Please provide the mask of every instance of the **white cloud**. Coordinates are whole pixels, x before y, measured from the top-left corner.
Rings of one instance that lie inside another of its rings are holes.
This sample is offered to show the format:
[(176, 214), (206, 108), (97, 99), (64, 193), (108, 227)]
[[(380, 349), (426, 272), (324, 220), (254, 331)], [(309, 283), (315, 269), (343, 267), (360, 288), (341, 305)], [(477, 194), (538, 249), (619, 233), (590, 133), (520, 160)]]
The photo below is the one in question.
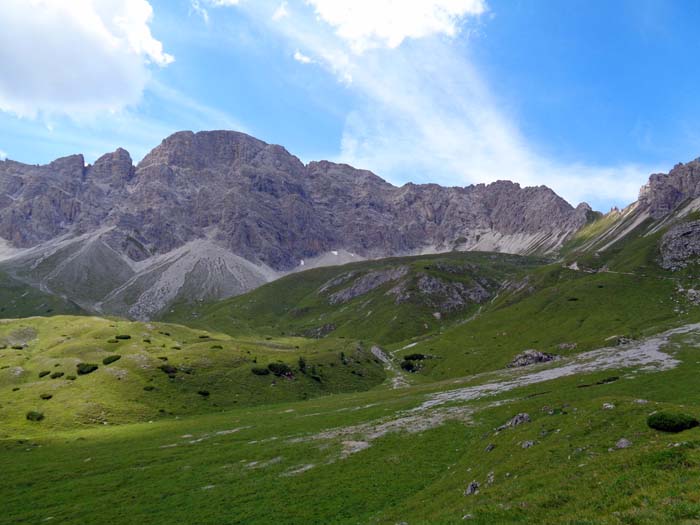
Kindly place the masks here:
[(193, 12), (202, 17), (203, 21), (208, 24), (209, 18), (208, 12), (201, 4), (198, 0), (191, 0), (190, 4)]
[(288, 6), (287, 1), (282, 1), (272, 15), (272, 20), (278, 21), (284, 18), (289, 16)]
[(304, 64), (308, 64), (313, 62), (313, 61), (309, 56), (305, 55), (298, 50), (296, 50), (293, 56), (294, 59), (299, 62)]
[(380, 47), (396, 48), (407, 38), (415, 39), (437, 34), (453, 36), (457, 33), (460, 19), (466, 16), (480, 15), (486, 11), (486, 4), (484, 0), (423, 0), (415, 1), (395, 0), (305, 0), (314, 7), (318, 18), (334, 27), (338, 36), (347, 41), (355, 52), (360, 53), (369, 49)]
[(23, 116), (34, 116), (39, 113), (87, 116), (106, 111), (118, 111), (139, 101), (150, 75), (149, 65), (165, 66), (175, 59), (163, 51), (162, 43), (152, 36), (149, 25), (153, 14), (151, 6), (146, 0), (114, 0), (107, 2), (95, 0), (3, 0), (0, 4), (0, 16), (3, 28), (0, 34), (0, 63), (3, 69), (0, 79), (0, 110)]
[(8, 155), (7, 154), (4, 150), (0, 150), (0, 160), (4, 160), (6, 159)]

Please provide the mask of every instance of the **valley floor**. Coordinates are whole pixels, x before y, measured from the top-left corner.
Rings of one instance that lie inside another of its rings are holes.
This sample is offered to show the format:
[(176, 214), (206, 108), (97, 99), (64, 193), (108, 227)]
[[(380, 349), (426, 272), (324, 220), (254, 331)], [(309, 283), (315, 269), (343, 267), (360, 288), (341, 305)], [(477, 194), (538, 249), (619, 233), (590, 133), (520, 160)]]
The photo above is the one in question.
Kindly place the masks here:
[[(389, 363), (385, 383), (368, 391), (343, 393), (301, 401), (250, 407), (148, 422), (51, 433), (16, 432), (0, 441), (2, 523), (270, 523), (408, 523), (560, 523), (583, 524), (644, 523), (700, 523), (700, 428), (674, 435), (651, 430), (645, 423), (650, 413), (667, 408), (700, 414), (700, 391), (696, 386), (700, 365), (700, 324), (689, 324), (637, 342), (579, 353), (544, 365), (491, 372), (433, 383), (402, 384), (406, 376)], [(526, 413), (523, 424), (507, 424), (515, 415)]]

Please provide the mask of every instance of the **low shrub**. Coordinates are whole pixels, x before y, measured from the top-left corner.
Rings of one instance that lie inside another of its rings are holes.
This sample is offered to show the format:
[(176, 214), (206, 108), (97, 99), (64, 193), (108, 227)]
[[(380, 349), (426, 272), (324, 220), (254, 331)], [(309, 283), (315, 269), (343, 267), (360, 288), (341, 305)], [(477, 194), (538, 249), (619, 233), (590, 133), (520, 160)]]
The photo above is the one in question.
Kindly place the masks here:
[(127, 340), (131, 339), (131, 335), (125, 334), (115, 335), (115, 339), (120, 340)]
[(155, 390), (155, 387), (152, 385), (147, 385), (143, 387), (144, 392), (145, 391), (151, 391)]
[(414, 361), (408, 360), (404, 360), (400, 365), (402, 369), (408, 372), (413, 373), (417, 372), (420, 368), (420, 365)]
[(40, 398), (43, 400), (50, 400), (53, 396), (52, 394), (44, 393), (40, 395)]
[(104, 358), (102, 362), (103, 362), (104, 365), (108, 365), (120, 359), (122, 355), (118, 355), (117, 354), (109, 356), (108, 356)]
[(274, 375), (279, 377), (282, 376), (288, 376), (292, 375), (292, 371), (290, 367), (286, 364), (282, 363), (268, 363), (268, 368)]
[(202, 339), (210, 339), (210, 336), (208, 335), (200, 335), (199, 338)]
[(17, 350), (22, 350), (26, 347), (23, 345), (14, 345), (10, 348)]
[(404, 357), (405, 360), (414, 361), (419, 360), (423, 360), (427, 358), (427, 356), (421, 353), (413, 353), (405, 356)]
[(50, 374), (52, 372), (48, 371), (42, 371), (38, 373), (39, 378), (40, 378), (44, 377)]
[(56, 379), (62, 377), (64, 374), (64, 372), (55, 372), (50, 375), (51, 379)]
[(26, 414), (26, 418), (27, 420), (37, 422), (43, 420), (45, 417), (43, 413), (35, 411), (31, 411)]
[(116, 339), (112, 338), (111, 340), (110, 338), (107, 342), (112, 344), (120, 342)]
[(253, 374), (262, 376), (270, 374), (270, 370), (267, 368), (258, 367), (254, 367), (250, 369)]
[(213, 345), (209, 348), (214, 349), (223, 349), (223, 346), (221, 345)]
[(158, 368), (168, 375), (168, 376), (173, 377), (177, 374), (177, 368), (171, 365), (167, 364), (164, 364), (158, 367)]
[(76, 366), (78, 375), (84, 375), (89, 374), (93, 372), (99, 368), (97, 364), (91, 363), (78, 363)]
[(143, 338), (142, 342), (150, 344), (151, 343), (151, 339), (149, 338)]
[(77, 379), (78, 378), (74, 375), (67, 375), (66, 378), (67, 380), (71, 380), (72, 381)]
[(210, 392), (206, 390), (198, 390), (198, 394), (203, 397), (208, 397), (210, 394)]
[(647, 420), (647, 425), (651, 428), (665, 432), (676, 433), (698, 426), (700, 423), (697, 419), (687, 414), (675, 412), (663, 412), (663, 411), (650, 415)]

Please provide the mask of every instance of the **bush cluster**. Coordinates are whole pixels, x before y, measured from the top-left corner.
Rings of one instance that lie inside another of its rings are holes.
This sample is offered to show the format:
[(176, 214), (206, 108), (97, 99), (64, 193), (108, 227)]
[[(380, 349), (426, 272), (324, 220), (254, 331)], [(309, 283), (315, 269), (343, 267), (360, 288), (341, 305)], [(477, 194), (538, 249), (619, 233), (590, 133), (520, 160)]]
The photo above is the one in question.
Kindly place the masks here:
[(102, 362), (103, 362), (104, 365), (108, 365), (120, 359), (122, 355), (118, 355), (114, 355), (108, 356), (104, 358)]
[(98, 365), (93, 363), (78, 363), (76, 366), (78, 375), (85, 375), (93, 372), (98, 369)]
[(268, 368), (258, 367), (254, 367), (250, 370), (253, 374), (262, 376), (270, 374), (270, 370)]
[(288, 376), (292, 375), (292, 370), (287, 364), (283, 363), (274, 362), (269, 364), (268, 363), (268, 368), (274, 375), (279, 377), (282, 376)]
[(647, 424), (650, 428), (666, 432), (677, 433), (698, 426), (700, 423), (697, 419), (687, 414), (674, 412), (658, 412), (648, 417)]
[(35, 411), (31, 411), (26, 414), (26, 419), (30, 421), (34, 421), (36, 422), (40, 421), (44, 419), (44, 414), (40, 412)]

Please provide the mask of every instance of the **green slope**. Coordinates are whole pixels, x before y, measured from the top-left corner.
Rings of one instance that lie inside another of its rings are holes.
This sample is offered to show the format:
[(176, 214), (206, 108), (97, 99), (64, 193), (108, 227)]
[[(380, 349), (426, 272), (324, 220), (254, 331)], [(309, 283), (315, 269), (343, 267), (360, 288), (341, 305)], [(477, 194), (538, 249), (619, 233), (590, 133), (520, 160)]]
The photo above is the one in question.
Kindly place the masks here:
[[(362, 338), (385, 344), (433, 333), (454, 322), (471, 316), (484, 303), (496, 294), (505, 280), (516, 280), (546, 261), (540, 259), (503, 254), (454, 252), (446, 254), (386, 259), (311, 270), (290, 275), (241, 296), (215, 303), (177, 305), (165, 316), (165, 320), (235, 334), (263, 333), (277, 336), (288, 334), (311, 334), (325, 327), (332, 336)], [(332, 304), (332, 295), (347, 289), (369, 274), (404, 269), (406, 274), (348, 300)], [(461, 285), (467, 290), (482, 288), (489, 294), (484, 300), (466, 299), (465, 304), (458, 307), (448, 307), (449, 295), (444, 289), (429, 294), (418, 289), (421, 278), (430, 278), (433, 283), (441, 283), (447, 288)], [(391, 292), (400, 286), (407, 298), (398, 300), (396, 293)]]
[[(471, 399), (458, 399), (422, 410), (420, 406), (442, 391), (514, 379), (515, 375), (492, 375), (427, 386), (334, 395), (303, 402), (236, 409), (223, 413), (157, 420), (153, 423), (107, 427), (0, 441), (4, 523), (36, 523), (50, 519), (59, 523), (272, 523), (306, 524), (353, 523), (465, 523), (522, 523), (633, 524), (694, 523), (700, 518), (700, 428), (674, 435), (651, 430), (645, 423), (649, 413), (670, 408), (697, 416), (700, 412), (700, 395), (696, 385), (700, 336), (697, 329), (664, 348), (676, 362), (672, 368), (626, 365), (549, 380)], [(500, 431), (494, 430), (521, 411), (529, 414), (533, 422)], [(479, 482), (479, 494), (464, 495), (471, 481)], [(632, 442), (628, 449), (614, 448), (621, 437)]]
[[(67, 429), (98, 424), (116, 424), (223, 410), (227, 408), (310, 398), (329, 393), (367, 389), (383, 381), (385, 376), (382, 365), (368, 350), (352, 340), (311, 340), (299, 338), (237, 338), (168, 324), (132, 322), (91, 317), (55, 317), (2, 321), (0, 325), (0, 419), (4, 433), (37, 429), (24, 417), (31, 411), (44, 413), (41, 429)], [(272, 363), (285, 363), (290, 373), (258, 375), (252, 372), (253, 368), (265, 369)], [(96, 364), (98, 369), (82, 376), (78, 370), (79, 363)], [(110, 364), (104, 361), (111, 356), (121, 356)]]
[(77, 315), (85, 313), (78, 305), (69, 300), (56, 295), (45, 293), (11, 277), (5, 272), (0, 272), (0, 318), (18, 318), (39, 315), (49, 315), (64, 314)]

